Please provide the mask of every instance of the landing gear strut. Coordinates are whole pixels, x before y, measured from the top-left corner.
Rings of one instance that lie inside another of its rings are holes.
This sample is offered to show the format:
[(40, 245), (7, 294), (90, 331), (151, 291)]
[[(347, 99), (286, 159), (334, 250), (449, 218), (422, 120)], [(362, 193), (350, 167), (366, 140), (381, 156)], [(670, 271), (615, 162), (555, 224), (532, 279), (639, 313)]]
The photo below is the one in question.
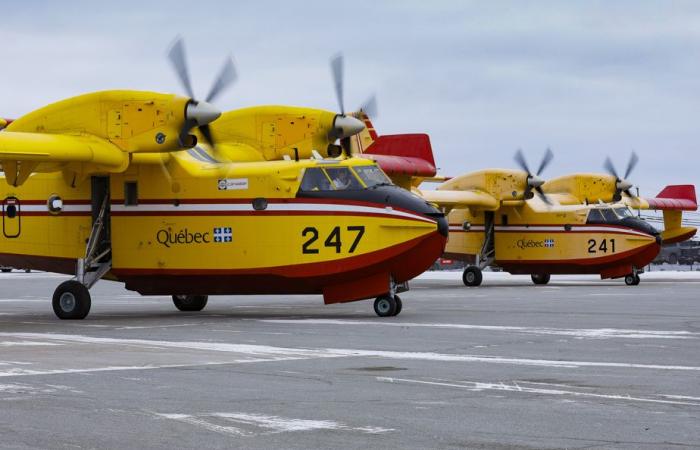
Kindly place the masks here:
[(58, 286), (54, 292), (52, 300), (53, 310), (58, 318), (66, 320), (81, 320), (87, 316), (91, 307), (91, 297), (88, 290), (112, 268), (109, 223), (109, 177), (92, 177), (92, 192), (93, 226), (86, 247), (85, 258), (78, 258), (75, 279), (64, 282)]

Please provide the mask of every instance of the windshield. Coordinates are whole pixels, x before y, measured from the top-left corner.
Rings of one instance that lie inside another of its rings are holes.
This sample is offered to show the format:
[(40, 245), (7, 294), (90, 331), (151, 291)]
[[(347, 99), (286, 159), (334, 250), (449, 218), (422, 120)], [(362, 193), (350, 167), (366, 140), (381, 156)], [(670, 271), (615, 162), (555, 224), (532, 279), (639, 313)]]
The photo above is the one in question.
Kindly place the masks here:
[[(606, 222), (614, 223), (618, 222), (622, 218), (627, 217), (621, 214), (619, 218), (616, 212), (618, 210), (614, 210), (611, 208), (595, 208), (590, 210), (587, 221), (587, 223), (608, 223)], [(627, 209), (625, 208), (616, 208), (619, 209)]]
[(299, 190), (306, 191), (326, 191), (333, 190), (330, 181), (323, 170), (319, 168), (307, 168), (304, 173), (304, 176)]
[(378, 185), (382, 185), (391, 184), (390, 180), (378, 166), (372, 165), (370, 166), (355, 166), (354, 170), (363, 181), (367, 187), (370, 187)]
[(325, 169), (333, 184), (333, 187), (337, 190), (357, 190), (362, 189), (362, 186), (353, 173), (347, 167), (340, 167), (338, 168), (329, 168)]
[(629, 217), (633, 217), (633, 215), (629, 208), (625, 207), (618, 207), (620, 208), (615, 208), (615, 211), (617, 215), (621, 218)]
[(322, 191), (345, 190), (359, 190), (363, 188), (356, 176), (347, 168), (343, 167), (337, 168), (328, 168), (324, 169), (318, 168), (306, 168), (304, 174), (300, 187), (300, 191)]

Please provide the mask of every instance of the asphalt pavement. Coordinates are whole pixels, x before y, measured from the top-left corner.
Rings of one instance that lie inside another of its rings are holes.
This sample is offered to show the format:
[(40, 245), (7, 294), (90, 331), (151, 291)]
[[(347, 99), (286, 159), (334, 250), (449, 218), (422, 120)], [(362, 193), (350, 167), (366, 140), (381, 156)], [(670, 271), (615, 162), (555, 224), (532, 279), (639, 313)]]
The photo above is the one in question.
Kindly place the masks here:
[(428, 274), (411, 283), (412, 290), (402, 295), (404, 307), (398, 318), (376, 318), (370, 301), (324, 306), (319, 296), (256, 296), (212, 297), (205, 311), (185, 314), (176, 310), (168, 297), (141, 297), (112, 282), (101, 281), (92, 289), (93, 307), (84, 321), (60, 321), (53, 315), (49, 298), (64, 277), (40, 273), (0, 274), (0, 449), (146, 448), (286, 448), (463, 448), (486, 449), (602, 448), (700, 448), (700, 274), (645, 273), (639, 286), (629, 287), (620, 281), (601, 282), (592, 277), (553, 277), (549, 286), (533, 286), (528, 278), (486, 273), (483, 287), (464, 288), (459, 273)]

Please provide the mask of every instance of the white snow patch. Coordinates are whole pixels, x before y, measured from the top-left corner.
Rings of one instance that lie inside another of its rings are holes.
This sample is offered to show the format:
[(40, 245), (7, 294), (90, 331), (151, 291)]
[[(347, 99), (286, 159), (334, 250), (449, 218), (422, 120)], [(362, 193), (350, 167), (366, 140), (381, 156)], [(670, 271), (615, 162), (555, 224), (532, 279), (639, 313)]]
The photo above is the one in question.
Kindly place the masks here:
[(400, 322), (342, 320), (332, 319), (261, 319), (259, 322), (283, 324), (330, 325), (351, 325), (372, 326), (430, 328), (515, 332), (529, 334), (569, 336), (579, 338), (603, 339), (616, 338), (641, 339), (700, 339), (700, 333), (685, 331), (649, 330), (602, 328), (600, 329), (578, 329), (535, 327), (502, 326), (488, 325), (456, 324), (430, 323)]

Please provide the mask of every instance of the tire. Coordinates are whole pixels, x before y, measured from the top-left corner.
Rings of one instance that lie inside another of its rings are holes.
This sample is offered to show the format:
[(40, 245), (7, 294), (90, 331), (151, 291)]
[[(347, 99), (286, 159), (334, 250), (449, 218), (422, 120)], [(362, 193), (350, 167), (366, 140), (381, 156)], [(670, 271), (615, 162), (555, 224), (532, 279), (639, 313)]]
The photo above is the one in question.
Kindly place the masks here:
[(640, 278), (638, 275), (632, 274), (628, 274), (630, 275), (625, 276), (624, 281), (625, 279), (625, 284), (629, 286), (635, 286), (639, 284), (640, 282)]
[(374, 303), (374, 310), (376, 314), (380, 317), (388, 317), (396, 315), (397, 305), (395, 298), (388, 295), (382, 295), (384, 296), (377, 297)]
[(178, 310), (183, 311), (201, 311), (206, 305), (208, 301), (208, 296), (204, 295), (173, 295), (172, 298), (174, 304)]
[(25, 274), (26, 273), (30, 273), (31, 271), (31, 269), (24, 269)]
[(483, 279), (482, 270), (475, 266), (469, 266), (464, 269), (462, 279), (464, 284), (471, 287), (480, 285)]
[(548, 284), (551, 278), (552, 277), (548, 274), (533, 274), (532, 273), (531, 278), (534, 284), (539, 285), (544, 285)]
[(0, 270), (4, 273), (8, 273), (12, 271), (12, 269), (10, 268), (3, 268), (1, 269)]
[(53, 310), (57, 317), (63, 320), (83, 320), (88, 314), (91, 307), (91, 297), (87, 288), (82, 284), (74, 280), (69, 280), (60, 284), (54, 292), (52, 300)]
[(402, 309), (402, 302), (401, 298), (397, 295), (396, 296), (395, 294), (394, 299), (396, 303), (396, 308), (394, 314), (394, 316), (398, 316), (401, 313)]

